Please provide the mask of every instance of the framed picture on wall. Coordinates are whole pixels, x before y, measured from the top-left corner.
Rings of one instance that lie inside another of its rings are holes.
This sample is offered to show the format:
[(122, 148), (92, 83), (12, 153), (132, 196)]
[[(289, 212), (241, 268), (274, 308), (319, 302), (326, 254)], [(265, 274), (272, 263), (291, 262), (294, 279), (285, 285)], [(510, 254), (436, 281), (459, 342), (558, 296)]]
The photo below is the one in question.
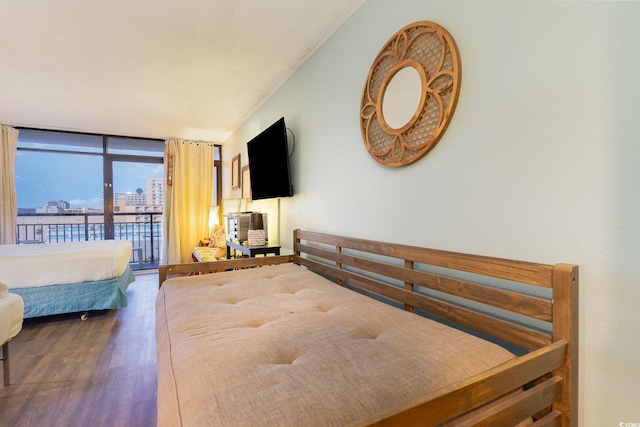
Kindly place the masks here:
[(250, 176), (249, 165), (242, 167), (242, 198), (250, 201), (251, 199), (251, 191)]
[(231, 186), (232, 190), (240, 189), (241, 177), (240, 172), (241, 174), (240, 163), (240, 154), (237, 154), (232, 160), (231, 170), (232, 174), (231, 179)]

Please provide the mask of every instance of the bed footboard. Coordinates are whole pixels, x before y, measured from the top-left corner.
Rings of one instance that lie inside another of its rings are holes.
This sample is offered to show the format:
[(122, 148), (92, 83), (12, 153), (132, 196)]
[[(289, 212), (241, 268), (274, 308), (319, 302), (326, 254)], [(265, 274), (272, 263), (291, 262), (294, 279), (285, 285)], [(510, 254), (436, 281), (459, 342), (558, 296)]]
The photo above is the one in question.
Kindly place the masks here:
[(207, 262), (200, 262), (164, 265), (159, 266), (159, 288), (170, 276), (179, 276), (200, 274), (246, 268), (250, 268), (259, 266), (279, 264), (293, 262), (294, 258), (292, 255), (281, 255), (279, 256), (273, 256), (254, 258), (244, 258), (229, 260), (223, 260)]

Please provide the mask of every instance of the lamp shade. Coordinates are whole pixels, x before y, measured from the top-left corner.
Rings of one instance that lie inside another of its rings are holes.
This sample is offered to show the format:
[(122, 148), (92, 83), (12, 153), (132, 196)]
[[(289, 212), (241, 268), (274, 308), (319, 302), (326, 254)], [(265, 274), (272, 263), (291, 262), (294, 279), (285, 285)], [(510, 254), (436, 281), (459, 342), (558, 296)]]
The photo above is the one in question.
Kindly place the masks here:
[(262, 213), (255, 212), (253, 213), (252, 213), (250, 218), (249, 229), (252, 230), (264, 230), (263, 217)]

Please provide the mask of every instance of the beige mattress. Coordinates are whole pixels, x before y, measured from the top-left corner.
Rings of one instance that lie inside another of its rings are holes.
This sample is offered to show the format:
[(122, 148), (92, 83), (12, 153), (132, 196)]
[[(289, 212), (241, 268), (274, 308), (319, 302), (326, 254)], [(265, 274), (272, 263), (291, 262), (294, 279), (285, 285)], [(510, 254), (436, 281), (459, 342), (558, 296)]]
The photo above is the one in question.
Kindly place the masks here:
[(156, 305), (156, 324), (158, 367), (158, 426), (260, 426), (353, 425), (377, 413), (404, 403), (481, 372), (513, 358), (512, 354), (498, 346), (343, 288), (295, 264), (279, 265), (207, 275), (172, 279), (164, 283), (158, 295)]

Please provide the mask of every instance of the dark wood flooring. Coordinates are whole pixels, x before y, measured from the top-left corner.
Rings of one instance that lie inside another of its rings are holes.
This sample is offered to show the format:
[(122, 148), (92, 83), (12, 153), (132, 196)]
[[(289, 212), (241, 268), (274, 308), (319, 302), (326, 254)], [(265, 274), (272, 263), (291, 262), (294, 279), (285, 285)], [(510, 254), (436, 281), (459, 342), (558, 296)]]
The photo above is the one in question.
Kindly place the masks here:
[(136, 275), (136, 281), (130, 285), (127, 292), (129, 303), (127, 307), (117, 310), (91, 312), (87, 320), (82, 321), (79, 314), (55, 316), (25, 320), (21, 331), (10, 343), (11, 386), (5, 387), (0, 380), (0, 426), (23, 427), (72, 426), (95, 427), (137, 427), (156, 426), (157, 367), (155, 353), (155, 297), (157, 293), (157, 273)]

